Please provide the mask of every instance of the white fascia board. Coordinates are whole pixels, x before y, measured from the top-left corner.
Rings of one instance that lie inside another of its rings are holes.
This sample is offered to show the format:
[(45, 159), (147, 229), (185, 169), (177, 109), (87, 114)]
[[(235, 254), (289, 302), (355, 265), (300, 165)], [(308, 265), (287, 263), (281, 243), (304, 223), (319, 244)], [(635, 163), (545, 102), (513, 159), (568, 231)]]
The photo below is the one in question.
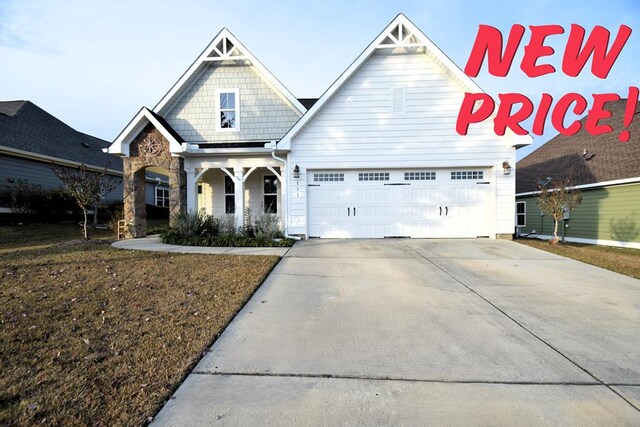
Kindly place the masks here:
[(234, 154), (232, 155), (241, 154), (270, 154), (272, 150), (262, 148), (248, 147), (243, 148), (214, 148), (198, 149), (188, 148), (184, 153), (195, 156), (202, 155), (210, 155), (212, 154), (217, 155)]
[(144, 128), (149, 122), (169, 141), (171, 153), (183, 153), (183, 146), (175, 139), (153, 115), (146, 107), (142, 107), (140, 111), (134, 117), (127, 126), (118, 136), (110, 146), (106, 152), (126, 157), (130, 156), (129, 148), (130, 144)]
[[(425, 47), (426, 51), (434, 56), (436, 60), (440, 61), (444, 68), (445, 74), (456, 81), (469, 91), (477, 93), (486, 93), (468, 76), (417, 27), (401, 12), (374, 40), (333, 83), (307, 112), (285, 135), (279, 143), (278, 149), (290, 150), (291, 141), (323, 107), (344, 84), (366, 61), (381, 44), (393, 29), (401, 23), (413, 33)], [(511, 146), (520, 147), (529, 145), (534, 141), (530, 135), (522, 136), (513, 134), (508, 136), (519, 140)]]
[[(244, 56), (237, 59), (248, 60), (277, 91), (302, 115), (307, 110), (288, 89), (243, 45), (227, 28), (223, 28), (214, 38), (198, 57), (153, 109), (154, 113), (161, 114), (175, 96), (191, 79), (202, 67), (210, 62), (207, 58), (214, 50), (219, 41), (223, 38), (231, 40), (235, 47), (243, 52)], [(232, 56), (230, 60), (236, 59)]]
[[(589, 189), (609, 186), (629, 184), (640, 183), (640, 177), (629, 178), (616, 180), (606, 181), (595, 183), (573, 186), (573, 188), (580, 189)], [(541, 192), (538, 190), (534, 191), (519, 193), (516, 194), (516, 197), (530, 196), (539, 194)]]
[[(0, 153), (42, 162), (52, 163), (58, 165), (73, 167), (80, 167), (83, 163), (46, 155), (35, 153), (28, 151), (12, 148), (13, 147), (0, 146)], [(98, 172), (106, 171), (108, 174), (121, 177), (124, 172), (117, 170), (108, 168), (100, 167), (94, 165), (84, 164), (86, 168), (88, 170)]]

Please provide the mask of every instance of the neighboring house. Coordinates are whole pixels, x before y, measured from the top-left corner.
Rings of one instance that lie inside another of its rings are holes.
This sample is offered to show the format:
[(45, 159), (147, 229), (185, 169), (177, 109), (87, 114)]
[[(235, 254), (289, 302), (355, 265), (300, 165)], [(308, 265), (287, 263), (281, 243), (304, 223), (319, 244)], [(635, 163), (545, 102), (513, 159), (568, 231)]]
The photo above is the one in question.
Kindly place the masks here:
[[(581, 120), (582, 130), (572, 136), (558, 135), (517, 163), (516, 197), (516, 220), (518, 232), (547, 238), (552, 235), (553, 219), (542, 215), (537, 205), (536, 198), (538, 187), (552, 180), (570, 176), (574, 185), (581, 190), (583, 200), (581, 206), (569, 213), (564, 232), (566, 241), (640, 248), (640, 122), (637, 109), (635, 119), (627, 129), (622, 125), (627, 102), (623, 100), (607, 103), (605, 108), (612, 112), (612, 117), (599, 122), (612, 126), (614, 131), (596, 136), (591, 135), (584, 130), (586, 117)], [(630, 130), (631, 140), (624, 144), (618, 140), (620, 131)], [(560, 226), (559, 235), (563, 232)]]
[[(105, 197), (106, 201), (122, 201), (122, 163), (120, 159), (101, 151), (110, 144), (105, 141), (77, 131), (67, 125), (29, 101), (0, 101), (0, 192), (8, 184), (22, 180), (41, 185), (45, 191), (63, 186), (53, 171), (52, 165), (75, 168), (84, 163), (91, 170), (101, 171), (107, 168), (108, 174), (118, 179), (118, 186)], [(168, 204), (168, 198), (162, 197), (168, 193), (168, 186), (166, 176), (148, 176), (148, 204)], [(0, 213), (10, 212), (9, 208), (0, 205)]]
[(251, 208), (254, 215), (265, 212), (278, 215), (286, 234), (304, 237), (373, 238), (405, 236), (416, 237), (511, 237), (514, 229), (515, 176), (505, 171), (515, 165), (515, 148), (531, 144), (531, 138), (513, 135), (495, 136), (491, 121), (472, 126), (467, 137), (455, 133), (458, 110), (465, 92), (481, 92), (480, 88), (402, 14), (395, 18), (318, 100), (297, 100), (227, 29), (223, 29), (153, 109), (142, 108), (107, 151), (125, 158), (125, 200), (133, 201), (125, 209), (125, 218), (131, 223), (133, 236), (145, 235), (144, 213), (140, 201), (144, 196), (135, 183), (146, 168), (161, 168), (170, 174), (172, 216), (186, 208), (191, 211), (203, 209), (214, 216), (234, 215), (238, 226), (243, 224), (245, 208)]

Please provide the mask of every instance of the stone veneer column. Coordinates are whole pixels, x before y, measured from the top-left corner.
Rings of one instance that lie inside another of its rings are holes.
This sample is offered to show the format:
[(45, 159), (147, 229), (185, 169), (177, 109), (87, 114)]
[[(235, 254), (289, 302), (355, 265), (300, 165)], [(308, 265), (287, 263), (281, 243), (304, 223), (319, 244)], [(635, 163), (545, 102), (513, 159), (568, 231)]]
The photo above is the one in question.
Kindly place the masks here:
[(124, 219), (127, 225), (126, 234), (127, 238), (134, 238), (146, 236), (146, 210), (144, 189), (145, 187), (145, 174), (144, 167), (132, 172), (132, 162), (130, 158), (123, 158), (124, 176), (123, 175)]
[(170, 219), (170, 224), (173, 225), (178, 214), (186, 210), (186, 175), (184, 169), (184, 159), (179, 157), (171, 157), (169, 171), (169, 197)]

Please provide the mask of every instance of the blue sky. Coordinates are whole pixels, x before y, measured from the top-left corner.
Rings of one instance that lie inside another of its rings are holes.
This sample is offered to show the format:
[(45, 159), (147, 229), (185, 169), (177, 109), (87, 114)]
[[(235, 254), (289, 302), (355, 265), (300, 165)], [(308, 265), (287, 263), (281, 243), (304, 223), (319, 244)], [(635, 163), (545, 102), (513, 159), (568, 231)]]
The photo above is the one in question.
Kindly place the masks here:
[[(0, 0), (0, 100), (29, 99), (76, 129), (112, 141), (143, 104), (152, 108), (223, 26), (229, 28), (258, 59), (298, 97), (318, 97), (399, 12), (403, 12), (462, 69), (466, 64), (479, 24), (489, 24), (501, 29), (505, 37), (513, 24), (531, 25), (558, 24), (564, 26), (567, 33), (548, 39), (557, 52), (548, 62), (559, 65), (570, 24), (577, 23), (589, 30), (595, 25), (603, 25), (615, 34), (620, 24), (629, 25), (634, 32), (607, 79), (602, 80), (590, 75), (587, 66), (578, 78), (570, 78), (559, 73), (534, 79), (527, 78), (519, 69), (517, 59), (507, 78), (495, 78), (484, 71), (474, 80), (493, 97), (502, 92), (521, 92), (535, 101), (546, 91), (557, 97), (571, 91), (583, 94), (589, 100), (592, 93), (616, 92), (625, 96), (629, 85), (640, 85), (640, 3), (636, 0), (609, 0), (603, 9), (603, 1), (532, 1), (518, 5), (511, 1), (357, 1), (249, 1), (241, 0), (227, 1), (195, 0), (167, 1), (137, 0), (98, 2), (75, 0)], [(519, 151), (519, 159), (557, 133), (548, 125), (544, 136), (534, 138), (534, 147)], [(529, 39), (526, 32), (522, 45)]]

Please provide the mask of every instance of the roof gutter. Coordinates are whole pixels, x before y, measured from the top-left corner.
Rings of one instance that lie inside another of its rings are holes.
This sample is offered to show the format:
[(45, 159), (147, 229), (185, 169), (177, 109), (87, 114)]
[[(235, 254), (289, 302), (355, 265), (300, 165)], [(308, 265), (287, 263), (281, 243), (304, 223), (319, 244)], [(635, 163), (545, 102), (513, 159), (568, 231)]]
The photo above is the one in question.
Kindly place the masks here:
[[(603, 187), (608, 186), (629, 184), (640, 183), (640, 177), (636, 177), (623, 179), (606, 181), (595, 183), (572, 186), (572, 188), (581, 189), (587, 189)], [(537, 191), (524, 192), (515, 194), (516, 197), (521, 196), (530, 196), (539, 194), (542, 191), (536, 190)]]

